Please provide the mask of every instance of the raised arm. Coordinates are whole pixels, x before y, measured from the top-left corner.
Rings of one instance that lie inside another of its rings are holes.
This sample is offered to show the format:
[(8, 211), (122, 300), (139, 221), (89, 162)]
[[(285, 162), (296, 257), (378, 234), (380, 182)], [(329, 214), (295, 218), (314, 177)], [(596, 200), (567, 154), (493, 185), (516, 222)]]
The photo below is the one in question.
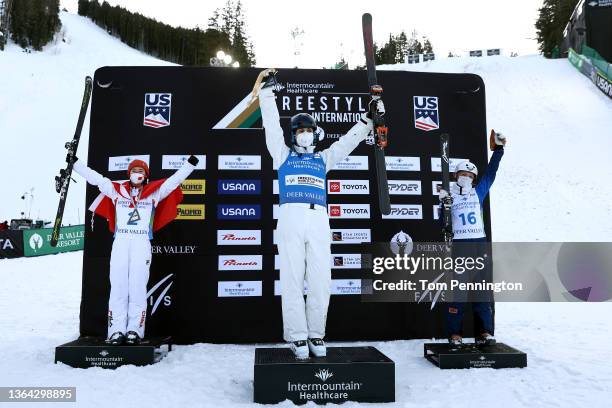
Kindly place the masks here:
[(495, 180), (497, 171), (499, 167), (499, 164), (504, 153), (503, 147), (500, 147), (494, 151), (488, 164), (485, 172), (476, 187), (476, 191), (478, 195), (479, 199), (482, 204)]
[(99, 191), (106, 196), (114, 200), (118, 195), (116, 191), (112, 181), (93, 170), (79, 160), (73, 163), (73, 169), (80, 175), (85, 178), (88, 183), (98, 187)]
[(259, 93), (259, 100), (263, 124), (265, 131), (266, 146), (272, 158), (274, 169), (278, 169), (289, 155), (289, 149), (286, 145), (284, 140), (283, 131), (280, 125), (280, 118), (272, 87), (262, 89)]
[[(173, 191), (180, 186), (181, 183), (192, 173), (195, 168), (197, 164), (197, 159), (193, 156), (188, 160), (190, 161), (185, 161), (181, 168), (177, 170), (174, 174), (164, 181), (159, 188), (158, 193), (158, 198), (160, 201), (164, 199)], [(195, 164), (191, 163), (195, 161)]]
[(372, 130), (372, 120), (368, 118), (363, 114), (359, 122), (356, 123), (347, 133), (334, 143), (327, 149), (322, 151), (321, 155), (326, 165), (326, 171), (330, 171), (336, 164), (345, 158), (358, 146), (361, 141), (365, 140), (368, 135)]

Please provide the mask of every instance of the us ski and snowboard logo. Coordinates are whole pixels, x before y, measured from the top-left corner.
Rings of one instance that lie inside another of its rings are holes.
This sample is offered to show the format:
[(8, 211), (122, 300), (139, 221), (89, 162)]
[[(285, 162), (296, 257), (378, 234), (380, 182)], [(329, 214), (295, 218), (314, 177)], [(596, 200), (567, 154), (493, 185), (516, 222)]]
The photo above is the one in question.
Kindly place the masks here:
[(170, 120), (171, 116), (171, 103), (172, 93), (146, 93), (144, 103), (144, 112), (143, 125), (147, 127), (157, 128), (169, 126), (171, 124)]
[(414, 114), (415, 128), (426, 131), (430, 131), (439, 129), (438, 97), (428, 96), (413, 96), (414, 108)]

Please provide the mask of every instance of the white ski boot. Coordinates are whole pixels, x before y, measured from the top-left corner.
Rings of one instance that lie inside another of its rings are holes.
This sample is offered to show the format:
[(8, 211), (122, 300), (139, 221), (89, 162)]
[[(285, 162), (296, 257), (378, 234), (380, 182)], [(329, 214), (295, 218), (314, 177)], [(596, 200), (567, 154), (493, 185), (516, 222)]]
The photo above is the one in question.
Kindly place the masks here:
[(326, 355), (326, 346), (324, 342), (321, 338), (316, 338), (310, 339), (309, 337), (308, 342), (308, 347), (310, 351), (311, 354), (316, 357), (325, 357)]
[(495, 337), (488, 333), (483, 334), (483, 335), (476, 337), (475, 341), (477, 345), (482, 346), (486, 346), (495, 345), (496, 341)]
[(291, 342), (290, 341), (289, 346), (292, 351), (297, 359), (307, 359), (309, 356), (309, 352), (307, 343), (304, 339), (300, 341)]

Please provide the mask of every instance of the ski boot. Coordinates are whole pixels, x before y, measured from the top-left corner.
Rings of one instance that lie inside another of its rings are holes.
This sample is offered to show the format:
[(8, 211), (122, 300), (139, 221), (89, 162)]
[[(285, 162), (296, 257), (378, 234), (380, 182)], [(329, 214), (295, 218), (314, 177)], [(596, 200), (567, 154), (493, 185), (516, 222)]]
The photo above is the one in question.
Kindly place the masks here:
[(476, 345), (481, 346), (486, 346), (495, 345), (496, 341), (495, 337), (488, 333), (485, 333), (475, 338)]
[(136, 345), (140, 344), (141, 339), (139, 335), (136, 332), (132, 331), (128, 331), (126, 335), (126, 341), (125, 339), (126, 344), (131, 345)]
[(307, 343), (307, 341), (303, 340), (299, 341), (291, 342), (290, 343), (289, 345), (291, 350), (294, 354), (296, 358), (301, 360), (303, 359), (307, 359), (309, 356), (309, 351)]
[(105, 339), (105, 343), (111, 345), (115, 346), (122, 345), (125, 341), (126, 338), (124, 334), (120, 332), (114, 332), (106, 341)]
[(463, 346), (462, 336), (454, 335), (450, 337), (449, 337), (448, 341), (451, 346), (458, 347), (458, 348)]
[(326, 355), (326, 346), (324, 342), (321, 338), (314, 338), (310, 339), (310, 337), (307, 342), (308, 342), (308, 347), (310, 351), (311, 354), (316, 357), (325, 357)]

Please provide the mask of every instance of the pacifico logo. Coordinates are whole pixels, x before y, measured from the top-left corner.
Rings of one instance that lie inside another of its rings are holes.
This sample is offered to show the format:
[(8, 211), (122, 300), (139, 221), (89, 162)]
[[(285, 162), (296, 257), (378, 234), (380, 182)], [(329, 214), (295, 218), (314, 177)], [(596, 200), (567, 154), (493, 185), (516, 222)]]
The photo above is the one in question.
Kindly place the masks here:
[(205, 194), (205, 179), (188, 179), (182, 182), (180, 186), (183, 194), (189, 195), (194, 195), (198, 194), (201, 195)]
[(177, 215), (176, 220), (205, 220), (205, 204), (179, 204), (177, 207)]

